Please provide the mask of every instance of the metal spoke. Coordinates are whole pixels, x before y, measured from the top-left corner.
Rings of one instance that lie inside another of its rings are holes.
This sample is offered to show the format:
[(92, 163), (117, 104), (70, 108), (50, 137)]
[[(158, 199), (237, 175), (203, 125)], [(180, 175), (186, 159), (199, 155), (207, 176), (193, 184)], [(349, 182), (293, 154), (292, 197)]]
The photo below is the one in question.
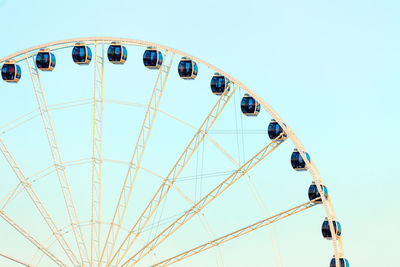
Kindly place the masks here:
[[(30, 266), (39, 266), (41, 261), (42, 261), (43, 255), (44, 254), (38, 255), (40, 251), (41, 250), (36, 250), (36, 251), (30, 262)], [(51, 248), (54, 244), (57, 241), (53, 239), (54, 235), (50, 235), (43, 244), (47, 246), (47, 248)], [(72, 225), (67, 225), (62, 228), (61, 231), (65, 235), (72, 231)], [(92, 221), (81, 221), (81, 226), (84, 227), (90, 226), (91, 222)], [(108, 226), (112, 223), (108, 222), (100, 221), (99, 223), (106, 226)], [(129, 232), (129, 229), (125, 228), (126, 227), (121, 227), (122, 232)], [(140, 238), (141, 243), (145, 244), (145, 241), (141, 239)], [(159, 260), (155, 255), (153, 255), (154, 259)], [(38, 256), (40, 258), (38, 259), (37, 259), (35, 264), (33, 263)], [(101, 263), (105, 263), (104, 261)]]
[[(172, 54), (169, 64), (165, 65), (166, 57), (169, 53), (167, 49), (164, 55), (165, 60), (163, 62), (160, 68), (154, 88), (147, 109), (146, 113), (130, 163), (124, 182), (122, 189), (107, 236), (100, 259), (100, 263), (106, 253), (107, 255), (107, 264), (113, 251), (126, 210), (132, 191), (133, 187), (141, 162), (152, 127), (165, 86), (174, 57), (175, 54)], [(112, 247), (108, 247), (110, 243)]]
[(127, 265), (130, 261), (134, 265), (141, 259), (156, 247), (159, 245), (173, 233), (183, 225), (191, 219), (194, 215), (198, 213), (227, 189), (247, 173), (254, 167), (264, 159), (281, 144), (283, 143), (284, 139), (282, 139), (283, 135), (282, 133), (280, 136), (275, 139), (257, 153), (249, 160), (232, 174), (211, 191), (204, 197), (194, 205), (174, 222), (166, 228), (158, 235), (144, 247), (126, 261), (123, 265)]
[(288, 217), (300, 212), (308, 209), (316, 205), (315, 201), (310, 201), (275, 215), (248, 226), (240, 229), (233, 232), (201, 245), (158, 263), (152, 266), (166, 266), (177, 262), (192, 256), (216, 246), (220, 245), (231, 240), (271, 224)]
[(70, 188), (63, 161), (61, 157), (60, 151), (51, 119), (41, 82), (38, 70), (35, 64), (33, 56), (32, 59), (34, 68), (32, 68), (28, 59), (26, 56), (26, 60), (29, 69), (36, 97), (43, 122), (43, 124), (47, 137), (54, 164), (56, 168), (57, 174), (70, 220), (72, 224), (77, 225), (73, 229), (74, 234), (80, 256), (82, 262), (85, 262), (84, 258), (89, 259), (87, 248), (84, 239), (83, 233), (81, 229), (75, 205)]
[(54, 235), (55, 235), (60, 245), (67, 255), (73, 264), (77, 264), (77, 259), (75, 255), (59, 230), (53, 219), (45, 207), (28, 180), (13, 157), (10, 152), (1, 138), (0, 139), (0, 149), (5, 158), (20, 182), (23, 188), (28, 194), (34, 204)]
[[(220, 97), (186, 148), (166, 178), (166, 179), (160, 187), (135, 224), (128, 235), (124, 240), (117, 252), (114, 255), (111, 260), (117, 259), (117, 266), (126, 254), (149, 220), (168, 192), (171, 186), (178, 177), (210, 129), (238, 87), (236, 84), (232, 91), (226, 90), (224, 94)], [(170, 184), (166, 182), (170, 180)]]
[(20, 260), (13, 257), (0, 252), (0, 256), (12, 261), (21, 265), (27, 266), (30, 267), (30, 265)]
[(103, 160), (102, 159), (102, 148), (103, 126), (103, 89), (104, 67), (104, 42), (101, 46), (101, 55), (98, 55), (98, 44), (96, 41), (95, 46), (95, 57), (94, 80), (94, 90), (93, 113), (93, 134), (92, 157), (92, 196), (91, 229), (91, 245), (90, 266), (93, 266), (95, 254), (97, 255), (95, 260), (99, 262), (101, 247), (101, 224), (99, 223), (101, 220), (101, 189), (102, 167)]
[(61, 266), (68, 266), (65, 264), (59, 259), (50, 252), (49, 252), (47, 248), (46, 248), (34, 238), (25, 230), (15, 222), (9, 217), (5, 213), (3, 210), (0, 210), (0, 216), (15, 229), (27, 239), (40, 250), (45, 254), (58, 265)]

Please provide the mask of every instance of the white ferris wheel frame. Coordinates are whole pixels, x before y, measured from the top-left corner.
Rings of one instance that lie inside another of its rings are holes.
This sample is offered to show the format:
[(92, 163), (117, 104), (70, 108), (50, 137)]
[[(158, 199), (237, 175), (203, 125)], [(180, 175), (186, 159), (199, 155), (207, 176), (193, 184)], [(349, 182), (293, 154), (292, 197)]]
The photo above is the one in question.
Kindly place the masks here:
[[(12, 59), (17, 62), (25, 60), (29, 63), (28, 59), (36, 55), (39, 50), (45, 48), (50, 48), (52, 51), (69, 47), (73, 47), (77, 42), (82, 42), (88, 45), (109, 44), (113, 42), (117, 42), (128, 45), (147, 47), (153, 47), (160, 50), (191, 59), (198, 63), (202, 64), (227, 78), (235, 85), (243, 90), (259, 102), (265, 111), (269, 113), (272, 118), (277, 122), (300, 153), (315, 183), (323, 204), (325, 213), (328, 220), (331, 233), (336, 233), (333, 221), (337, 219), (336, 218), (331, 199), (331, 195), (326, 199), (321, 186), (325, 184), (313, 161), (309, 161), (306, 155), (306, 149), (288, 125), (270, 105), (244, 84), (234, 77), (220, 69), (198, 58), (179, 50), (170, 47), (155, 43), (133, 39), (109, 37), (88, 37), (82, 38), (67, 39), (59, 41), (42, 44), (17, 52), (0, 59), (0, 64)], [(340, 267), (339, 258), (344, 257), (343, 247), (341, 237), (334, 234), (332, 234), (332, 241), (334, 252), (334, 257), (336, 261), (336, 267)], [(4, 254), (0, 255), (18, 263), (18, 260)], [(98, 60), (97, 48), (93, 57), (94, 61)], [(22, 176), (21, 184), (25, 186), (27, 183)], [(95, 73), (102, 75), (102, 71)], [(44, 250), (45, 254), (50, 252)], [(104, 60), (104, 50), (103, 52), (103, 62)], [(102, 94), (97, 96), (102, 98)], [(95, 88), (96, 86), (96, 77), (95, 79)], [(101, 81), (102, 84), (102, 76)]]

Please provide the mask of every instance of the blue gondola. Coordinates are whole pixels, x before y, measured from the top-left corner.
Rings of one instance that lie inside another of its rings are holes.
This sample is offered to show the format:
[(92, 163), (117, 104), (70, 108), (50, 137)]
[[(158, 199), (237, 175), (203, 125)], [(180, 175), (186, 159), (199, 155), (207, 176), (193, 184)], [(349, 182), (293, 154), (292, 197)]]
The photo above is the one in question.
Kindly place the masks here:
[[(312, 201), (316, 199), (320, 198), (320, 194), (314, 181), (313, 181), (309, 188), (308, 193), (309, 200)], [(329, 198), (328, 197), (328, 191), (325, 185), (320, 185), (322, 190), (324, 193), (325, 199)], [(321, 199), (314, 201), (317, 203), (322, 203), (322, 201)]]
[(229, 79), (222, 75), (218, 73), (215, 73), (211, 80), (211, 88), (212, 92), (216, 95), (222, 95), (226, 90), (229, 91), (230, 89), (230, 83)]
[(56, 63), (56, 59), (53, 53), (51, 53), (49, 49), (45, 48), (44, 49), (40, 49), (37, 55), (36, 56), (36, 64), (37, 68), (43, 71), (52, 71), (55, 67)]
[[(345, 258), (339, 258), (339, 266), (342, 267), (348, 267), (350, 266), (348, 260)], [(336, 267), (336, 262), (335, 257), (333, 257), (330, 263), (330, 267)]]
[(3, 80), (7, 82), (13, 83), (17, 83), (20, 80), (21, 76), (21, 69), (19, 65), (17, 65), (15, 60), (7, 60), (3, 65), (1, 71), (1, 75)]
[(196, 78), (198, 73), (198, 70), (197, 63), (189, 58), (183, 57), (180, 62), (178, 66), (178, 72), (180, 77), (184, 79), (190, 79), (192, 80)]
[(156, 49), (157, 48), (148, 47), (144, 53), (143, 58), (143, 60), (144, 66), (150, 69), (159, 69), (161, 66), (163, 62), (163, 56), (162, 52)]
[(74, 62), (79, 65), (86, 65), (90, 64), (92, 57), (92, 53), (90, 47), (88, 47), (85, 43), (79, 42), (80, 43), (76, 43), (72, 51), (72, 57)]
[(260, 104), (252, 97), (248, 94), (246, 93), (242, 99), (241, 104), (241, 109), (243, 114), (247, 116), (256, 116), (259, 114), (260, 110)]
[[(325, 239), (331, 240), (332, 238), (331, 229), (330, 231), (329, 222), (327, 218), (326, 218), (323, 223), (322, 226), (322, 234)], [(341, 234), (341, 226), (339, 222), (335, 220), (333, 220), (333, 226), (337, 237), (339, 237)]]
[[(272, 119), (270, 123), (269, 122), (268, 130), (268, 134), (270, 139), (273, 140), (280, 136), (282, 133), (283, 132), (284, 132), (281, 126), (277, 123), (275, 119)], [(287, 137), (286, 133), (284, 133), (281, 138), (284, 139), (288, 138)]]
[[(296, 149), (293, 150), (291, 157), (291, 164), (294, 170), (295, 169), (297, 171), (306, 171), (307, 169), (306, 163), (302, 157), (301, 156), (300, 152)], [(306, 151), (305, 154), (307, 158), (308, 161), (311, 162), (311, 160), (309, 155)]]
[(107, 55), (110, 62), (114, 64), (124, 64), (127, 59), (127, 49), (121, 44), (116, 42), (112, 42), (108, 49)]

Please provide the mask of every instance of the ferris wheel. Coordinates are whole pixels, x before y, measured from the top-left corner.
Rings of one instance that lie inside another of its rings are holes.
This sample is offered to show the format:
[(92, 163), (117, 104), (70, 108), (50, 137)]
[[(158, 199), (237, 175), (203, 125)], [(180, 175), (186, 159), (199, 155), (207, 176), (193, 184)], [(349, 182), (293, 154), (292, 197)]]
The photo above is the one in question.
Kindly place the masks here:
[[(332, 241), (333, 257), (323, 262), (312, 262), (317, 266), (348, 267), (341, 240), (341, 225), (336, 217), (328, 191), (310, 155), (285, 121), (258, 95), (229, 74), (200, 59), (178, 50), (154, 43), (125, 38), (91, 37), (64, 40), (35, 46), (0, 59), (2, 79), (6, 82), (1, 87), (0, 149), (3, 156), (1, 162), (0, 211), (2, 240), (0, 246), (0, 259), (10, 266), (165, 266), (264, 266), (270, 256), (274, 257), (276, 266), (284, 266), (274, 227), (320, 218), (317, 222), (324, 238)], [(297, 229), (292, 237), (295, 246), (310, 246), (309, 255), (302, 254), (293, 262), (305, 262), (314, 256), (311, 250), (317, 241), (307, 241), (313, 233)], [(303, 183), (308, 172), (312, 178), (306, 201), (298, 201), (297, 196), (307, 195), (307, 191), (288, 184)], [(273, 249), (272, 253), (256, 251), (264, 248), (265, 230), (269, 228)], [(292, 156), (287, 155), (286, 144)], [(322, 206), (324, 214), (316, 208)]]

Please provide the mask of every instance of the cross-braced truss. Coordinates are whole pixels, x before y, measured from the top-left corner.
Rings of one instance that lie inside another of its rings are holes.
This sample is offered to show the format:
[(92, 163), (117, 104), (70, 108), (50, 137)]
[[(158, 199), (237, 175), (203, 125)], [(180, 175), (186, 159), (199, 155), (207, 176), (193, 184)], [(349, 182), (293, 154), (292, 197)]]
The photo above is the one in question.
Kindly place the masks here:
[[(82, 263), (89, 261), (89, 255), (83, 234), (80, 225), (78, 216), (67, 176), (66, 177), (65, 167), (61, 155), (60, 149), (58, 144), (48, 108), (38, 69), (35, 65), (32, 68), (28, 58), (26, 58), (31, 77), (34, 90), (46, 134), (56, 170), (65, 203), (71, 223), (76, 226), (73, 230), (80, 257)], [(32, 63), (35, 64), (34, 59), (32, 56)]]
[[(109, 251), (108, 258), (109, 259), (114, 247), (124, 215), (132, 192), (133, 186), (141, 164), (141, 162), (152, 127), (160, 102), (163, 91), (165, 87), (169, 72), (175, 55), (173, 53), (168, 64), (164, 65), (165, 60), (160, 68), (150, 101), (149, 102), (146, 113), (133, 154), (123, 186), (109, 231), (106, 240), (100, 261), (108, 249)], [(165, 57), (169, 54), (167, 50), (164, 55)], [(108, 248), (110, 239), (111, 247)], [(107, 259), (107, 264), (109, 263)]]
[(99, 44), (97, 41), (95, 45), (94, 92), (93, 111), (93, 130), (92, 165), (92, 198), (91, 231), (91, 248), (90, 263), (91, 267), (95, 263), (99, 263), (101, 244), (101, 224), (99, 223), (101, 220), (101, 185), (103, 157), (102, 155), (103, 121), (103, 101), (104, 57), (104, 43)]

